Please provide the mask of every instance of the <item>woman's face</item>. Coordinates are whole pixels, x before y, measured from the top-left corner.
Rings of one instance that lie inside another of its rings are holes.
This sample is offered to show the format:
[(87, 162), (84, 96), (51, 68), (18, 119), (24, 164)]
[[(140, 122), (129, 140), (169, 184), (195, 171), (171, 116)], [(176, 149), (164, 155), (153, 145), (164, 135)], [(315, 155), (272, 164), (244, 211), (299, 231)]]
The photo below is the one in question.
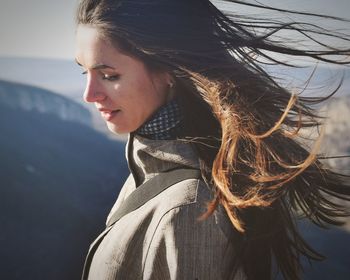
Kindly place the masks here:
[(100, 37), (98, 29), (84, 25), (79, 25), (77, 30), (76, 59), (77, 63), (82, 66), (87, 77), (87, 82), (84, 94), (84, 100), (95, 104), (96, 108), (100, 111), (110, 130), (116, 133), (128, 133), (136, 130), (161, 106), (167, 101), (168, 85), (170, 82), (170, 75), (163, 73), (151, 73), (140, 60), (134, 58), (126, 55), (117, 50), (109, 41), (105, 40)]

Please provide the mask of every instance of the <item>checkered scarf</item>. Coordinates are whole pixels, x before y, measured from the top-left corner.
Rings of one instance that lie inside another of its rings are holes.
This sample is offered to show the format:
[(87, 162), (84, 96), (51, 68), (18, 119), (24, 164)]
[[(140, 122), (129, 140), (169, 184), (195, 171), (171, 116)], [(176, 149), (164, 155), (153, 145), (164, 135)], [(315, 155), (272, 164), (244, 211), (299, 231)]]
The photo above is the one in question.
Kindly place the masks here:
[(183, 116), (181, 109), (178, 103), (174, 97), (170, 102), (163, 106), (154, 114), (152, 118), (139, 128), (135, 133), (144, 137), (149, 138), (155, 140), (171, 140), (176, 139), (178, 135), (181, 130), (181, 123)]

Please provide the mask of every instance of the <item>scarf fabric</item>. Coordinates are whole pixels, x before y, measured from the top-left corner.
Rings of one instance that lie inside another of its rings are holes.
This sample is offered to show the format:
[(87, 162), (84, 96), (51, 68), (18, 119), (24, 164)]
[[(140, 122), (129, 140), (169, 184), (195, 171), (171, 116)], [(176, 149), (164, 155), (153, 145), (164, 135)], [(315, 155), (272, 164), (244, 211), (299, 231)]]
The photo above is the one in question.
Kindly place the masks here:
[(135, 133), (139, 135), (149, 139), (156, 140), (175, 140), (179, 134), (181, 130), (181, 125), (183, 118), (183, 114), (181, 108), (178, 103), (178, 102), (175, 98), (163, 106), (154, 114), (152, 118), (140, 127)]

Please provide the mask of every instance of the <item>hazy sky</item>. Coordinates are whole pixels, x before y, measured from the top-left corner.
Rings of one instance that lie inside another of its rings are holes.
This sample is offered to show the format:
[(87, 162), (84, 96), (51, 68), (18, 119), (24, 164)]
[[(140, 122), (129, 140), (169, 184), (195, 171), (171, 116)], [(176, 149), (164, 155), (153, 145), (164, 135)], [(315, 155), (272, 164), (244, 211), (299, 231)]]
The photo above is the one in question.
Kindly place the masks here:
[(74, 14), (77, 1), (73, 0), (0, 0), (0, 56), (20, 56), (39, 57), (62, 58), (69, 58), (74, 57)]
[[(59, 58), (72, 59), (74, 56), (74, 11), (78, 0), (0, 0), (0, 56), (17, 56), (36, 57)], [(282, 8), (313, 11), (338, 16), (350, 18), (350, 1), (348, 0), (276, 0), (260, 0), (260, 3), (276, 6)], [(243, 10), (238, 13), (245, 12)]]

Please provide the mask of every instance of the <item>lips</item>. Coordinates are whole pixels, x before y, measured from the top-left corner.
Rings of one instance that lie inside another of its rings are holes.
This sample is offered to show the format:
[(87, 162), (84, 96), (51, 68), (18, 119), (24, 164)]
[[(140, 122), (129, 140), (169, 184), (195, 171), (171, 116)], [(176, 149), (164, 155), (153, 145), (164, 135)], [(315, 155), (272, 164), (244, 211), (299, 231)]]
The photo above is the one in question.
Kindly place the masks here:
[(101, 116), (107, 121), (109, 121), (119, 112), (121, 111), (119, 110), (110, 110), (102, 108), (100, 108), (99, 111), (101, 112)]

